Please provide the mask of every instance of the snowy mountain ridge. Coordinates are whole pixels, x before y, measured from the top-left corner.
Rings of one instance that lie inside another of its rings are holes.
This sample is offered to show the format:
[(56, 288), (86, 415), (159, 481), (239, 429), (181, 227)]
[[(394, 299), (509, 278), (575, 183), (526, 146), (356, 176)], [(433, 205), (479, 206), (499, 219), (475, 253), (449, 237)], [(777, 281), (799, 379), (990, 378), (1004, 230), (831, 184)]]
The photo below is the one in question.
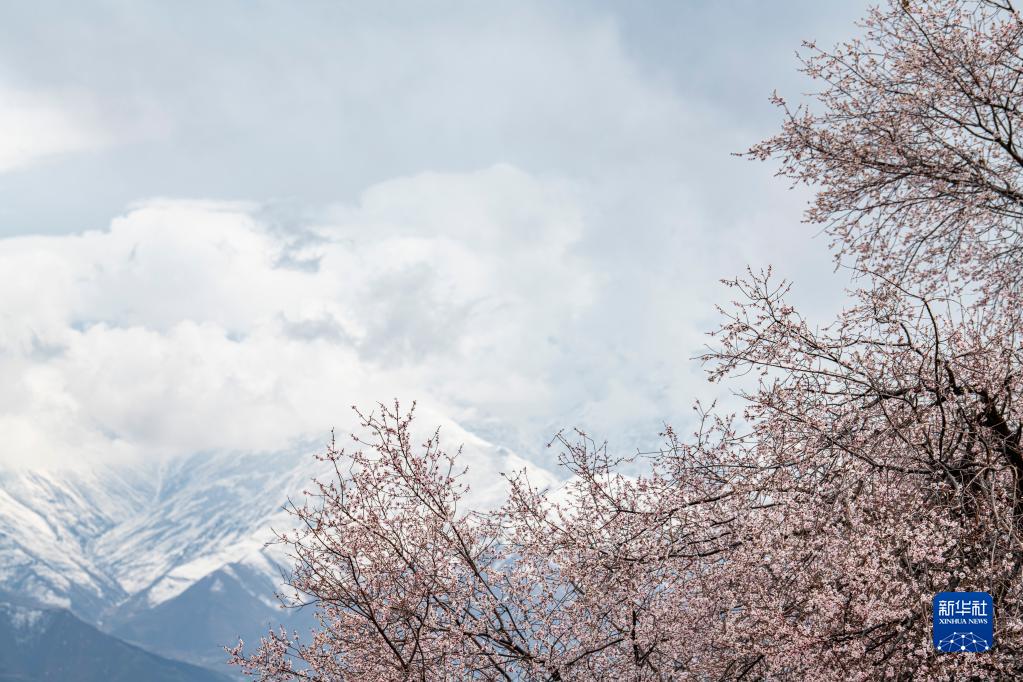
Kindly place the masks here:
[(242, 564), (277, 581), (281, 556), (263, 545), (272, 538), (271, 528), (289, 528), (290, 520), (281, 508), (288, 498), (299, 493), (314, 475), (316, 462), (309, 456), (230, 455), (203, 454), (154, 466), (107, 465), (90, 470), (0, 472), (0, 592), (18, 595), (44, 605), (67, 608), (98, 624), (130, 598), (144, 594), (146, 605), (152, 607), (175, 597), (206, 575), (231, 564)]
[[(300, 632), (316, 625), (313, 609), (283, 609), (276, 595), (291, 564), (280, 545), (267, 545), (277, 531), (292, 529), (295, 520), (282, 508), (289, 499), (300, 502), (312, 479), (336, 476), (332, 467), (307, 453), (296, 454), (202, 453), (161, 462), (108, 463), (57, 470), (0, 470), (0, 601), (36, 608), (63, 610), (105, 634), (159, 655), (226, 672), (224, 646), (257, 639), (278, 624)], [(499, 473), (528, 469), (535, 484), (555, 483), (554, 476), (511, 452), (455, 426), (449, 442), (466, 444), (462, 460), (470, 469), (471, 492), (464, 500), (467, 507), (483, 508), (500, 500), (505, 484)]]

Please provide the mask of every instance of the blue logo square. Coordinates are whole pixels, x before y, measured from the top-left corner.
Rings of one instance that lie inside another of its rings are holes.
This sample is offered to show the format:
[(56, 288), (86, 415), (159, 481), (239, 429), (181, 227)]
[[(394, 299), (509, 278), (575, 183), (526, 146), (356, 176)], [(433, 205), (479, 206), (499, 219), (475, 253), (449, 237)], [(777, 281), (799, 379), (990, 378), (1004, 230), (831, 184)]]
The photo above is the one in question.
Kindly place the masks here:
[(936, 649), (943, 652), (981, 652), (989, 650), (994, 644), (994, 607), (991, 595), (985, 592), (943, 592), (936, 595), (933, 600), (933, 642)]

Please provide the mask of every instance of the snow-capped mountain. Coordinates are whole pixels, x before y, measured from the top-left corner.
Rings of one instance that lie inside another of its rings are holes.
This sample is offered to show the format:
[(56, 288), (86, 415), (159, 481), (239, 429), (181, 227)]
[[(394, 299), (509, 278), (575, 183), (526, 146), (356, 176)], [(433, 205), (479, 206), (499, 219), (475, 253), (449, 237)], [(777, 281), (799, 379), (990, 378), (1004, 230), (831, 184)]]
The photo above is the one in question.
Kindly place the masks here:
[(90, 624), (159, 653), (206, 664), (223, 662), (222, 645), (232, 643), (241, 635), (251, 639), (272, 623), (293, 621), (292, 612), (281, 611), (274, 595), (287, 562), (274, 547), (265, 547), (274, 529), (290, 528), (290, 519), (281, 508), (288, 498), (299, 495), (316, 472), (317, 462), (308, 455), (259, 455), (201, 454), (160, 464), (108, 465), (86, 470), (0, 472), (0, 594), (33, 604), (67, 609)]
[[(327, 465), (312, 457), (309, 451), (293, 454), (203, 453), (156, 463), (106, 463), (88, 468), (0, 471), (0, 601), (65, 610), (103, 632), (162, 655), (224, 670), (224, 645), (233, 645), (240, 637), (251, 643), (275, 624), (303, 631), (313, 620), (309, 610), (282, 609), (274, 593), (282, 589), (281, 572), (292, 568), (278, 545), (266, 546), (274, 531), (292, 528), (293, 520), (282, 508), (289, 499), (301, 498), (311, 479), (327, 474)], [(470, 506), (485, 505), (499, 499), (504, 483), (498, 472), (530, 469), (534, 483), (556, 480), (508, 450), (456, 428), (454, 441), (468, 444), (462, 459), (472, 469)]]

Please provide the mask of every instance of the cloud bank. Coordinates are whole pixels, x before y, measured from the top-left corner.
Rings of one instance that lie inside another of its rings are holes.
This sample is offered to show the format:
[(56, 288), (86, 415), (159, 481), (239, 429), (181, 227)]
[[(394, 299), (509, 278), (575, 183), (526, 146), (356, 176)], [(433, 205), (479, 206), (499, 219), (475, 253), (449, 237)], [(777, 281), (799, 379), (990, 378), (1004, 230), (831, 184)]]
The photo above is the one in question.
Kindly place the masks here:
[[(0, 240), (0, 268), (7, 284), (0, 292), (0, 362), (8, 380), (0, 390), (0, 428), (8, 438), (2, 455), (8, 464), (180, 455), (206, 450), (275, 451), (324, 437), (331, 427), (347, 428), (351, 420), (347, 407), (391, 399), (418, 400), (434, 420), (458, 423), (493, 441), (535, 453), (557, 428), (579, 425), (627, 444), (629, 434), (655, 435), (659, 421), (684, 412), (700, 374), (688, 357), (700, 341), (692, 320), (670, 306), (682, 296), (708, 304), (711, 297), (671, 286), (663, 271), (646, 277), (631, 268), (612, 268), (588, 250), (595, 233), (586, 218), (592, 190), (563, 179), (536, 177), (506, 164), (468, 173), (427, 173), (374, 185), (355, 204), (335, 206), (323, 222), (285, 230), (269, 208), (239, 203), (152, 201), (137, 206), (103, 230), (65, 236), (27, 236)], [(696, 281), (710, 276), (706, 268), (692, 268), (685, 276)], [(713, 263), (714, 249), (706, 249), (701, 261)]]

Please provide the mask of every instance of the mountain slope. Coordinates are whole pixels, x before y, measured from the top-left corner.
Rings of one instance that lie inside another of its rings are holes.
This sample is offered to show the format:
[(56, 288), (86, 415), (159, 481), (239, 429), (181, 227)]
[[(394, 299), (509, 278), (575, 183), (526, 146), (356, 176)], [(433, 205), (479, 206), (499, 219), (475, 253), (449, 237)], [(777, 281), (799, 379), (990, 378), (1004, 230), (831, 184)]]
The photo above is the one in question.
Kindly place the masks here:
[(42, 604), (71, 608), (92, 621), (109, 604), (125, 597), (126, 593), (89, 552), (90, 542), (116, 526), (118, 519), (131, 517), (140, 511), (145, 490), (138, 481), (135, 485), (125, 485), (121, 477), (106, 471), (86, 472), (70, 471), (60, 476), (37, 472), (0, 473), (0, 590), (29, 597)]
[(41, 682), (73, 680), (77, 682), (135, 682), (142, 679), (151, 682), (227, 682), (228, 677), (196, 666), (158, 656), (112, 637), (83, 622), (66, 610), (48, 610), (32, 609), (5, 603), (0, 605), (0, 682)]
[(122, 607), (111, 626), (112, 633), (127, 640), (176, 658), (181, 658), (215, 669), (221, 669), (225, 662), (224, 645), (234, 645), (240, 637), (247, 642), (255, 642), (269, 630), (280, 625), (289, 630), (307, 631), (313, 624), (312, 609), (282, 609), (278, 602), (269, 597), (278, 586), (262, 568), (243, 563), (235, 563), (223, 567), (194, 583), (178, 596), (152, 607), (147, 606), (144, 596), (133, 606)]

